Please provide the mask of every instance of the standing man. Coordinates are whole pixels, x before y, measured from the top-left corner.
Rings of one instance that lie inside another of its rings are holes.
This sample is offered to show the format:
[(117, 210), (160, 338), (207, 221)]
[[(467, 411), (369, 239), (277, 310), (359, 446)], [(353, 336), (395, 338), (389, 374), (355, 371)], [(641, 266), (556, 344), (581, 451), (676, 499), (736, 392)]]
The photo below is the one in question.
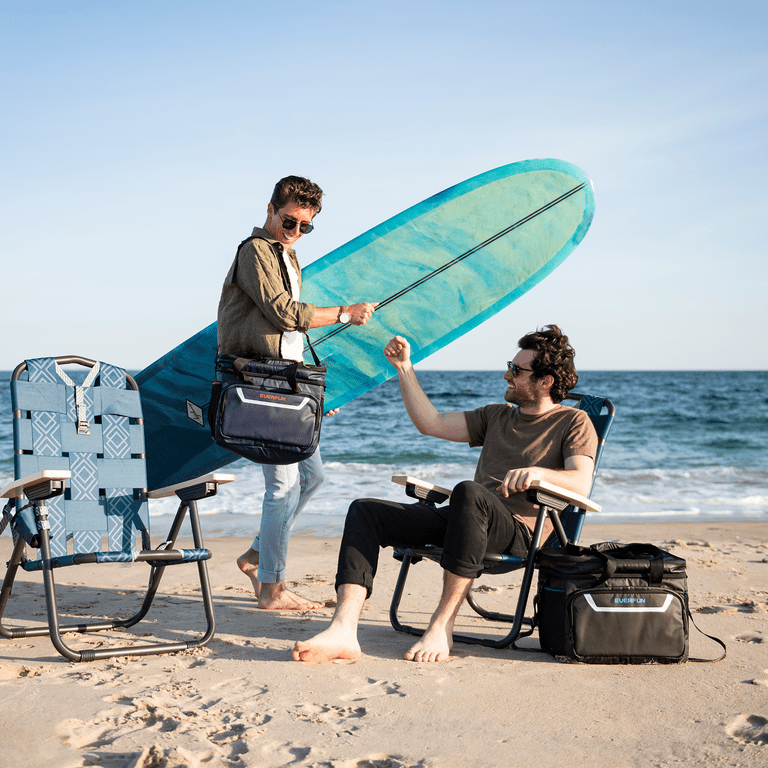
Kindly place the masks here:
[[(421, 433), (482, 448), (473, 481), (460, 482), (453, 490), (449, 504), (439, 508), (371, 499), (357, 500), (350, 506), (341, 545), (336, 583), (338, 602), (331, 626), (308, 641), (295, 643), (293, 658), (298, 661), (326, 661), (337, 658), (354, 659), (361, 655), (356, 631), (364, 602), (371, 593), (381, 547), (433, 544), (442, 547), (443, 589), (439, 604), (423, 637), (404, 655), (407, 660), (426, 662), (447, 660), (451, 652), (453, 627), (456, 616), (481, 568), (487, 550), (526, 557), (538, 510), (524, 498), (533, 480), (547, 481), (586, 496), (590, 489), (598, 439), (587, 413), (559, 404), (578, 379), (573, 363), (574, 351), (558, 327), (553, 325), (519, 339), (519, 350), (504, 375), (506, 404), (492, 404), (473, 411), (439, 413), (419, 385), (410, 358), (409, 342), (398, 335), (387, 344), (383, 353), (397, 370), (402, 396), (408, 415)], [(548, 519), (542, 537), (551, 534), (552, 526)]]
[[(303, 357), (303, 333), (312, 328), (342, 323), (364, 325), (371, 317), (376, 304), (364, 302), (349, 306), (321, 307), (300, 301), (301, 271), (293, 245), (304, 235), (312, 231), (314, 217), (321, 212), (323, 191), (307, 178), (288, 176), (277, 182), (267, 209), (267, 218), (263, 227), (254, 228), (251, 237), (241, 245), (224, 283), (218, 309), (218, 352), (243, 357), (261, 356), (302, 361)], [(284, 581), (290, 532), (297, 516), (325, 480), (319, 449), (312, 457), (292, 465), (262, 465), (265, 482), (261, 527), (250, 549), (237, 559), (238, 567), (252, 582), (260, 608), (303, 610), (321, 607), (322, 603), (309, 601), (287, 589)]]

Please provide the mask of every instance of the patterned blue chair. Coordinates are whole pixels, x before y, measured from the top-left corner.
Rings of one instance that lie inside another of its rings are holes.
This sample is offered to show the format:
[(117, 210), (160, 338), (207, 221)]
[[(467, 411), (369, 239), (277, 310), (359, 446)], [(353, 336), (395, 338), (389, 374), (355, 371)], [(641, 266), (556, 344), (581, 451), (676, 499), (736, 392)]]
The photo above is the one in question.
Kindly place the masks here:
[[(120, 655), (144, 655), (177, 651), (206, 645), (214, 636), (215, 622), (206, 562), (212, 554), (204, 546), (195, 502), (216, 494), (219, 484), (234, 479), (232, 475), (213, 474), (167, 488), (147, 490), (142, 416), (139, 390), (133, 378), (120, 368), (79, 357), (30, 359), (16, 368), (11, 381), (15, 455), (15, 481), (2, 490), (1, 497), (10, 499), (3, 511), (2, 531), (9, 523), (15, 544), (0, 594), (0, 634), (8, 639), (49, 635), (57, 651), (72, 661), (88, 661)], [(85, 633), (132, 627), (149, 612), (166, 566), (187, 563), (197, 567), (207, 629), (199, 636), (186, 641), (81, 650), (72, 649), (61, 639), (65, 633)], [(54, 572), (59, 568), (83, 564), (128, 563), (145, 562), (150, 566), (149, 584), (139, 611), (129, 617), (65, 625), (59, 623)], [(6, 628), (2, 622), (18, 569), (42, 572), (47, 608), (47, 627)], [(181, 500), (167, 538), (154, 550), (151, 544), (147, 499), (175, 495)], [(174, 545), (188, 513), (195, 548), (178, 550)], [(75, 383), (65, 370), (62, 366), (79, 365), (81, 383)], [(27, 547), (37, 550), (37, 558), (27, 558)]]
[[(561, 546), (578, 542), (587, 512), (600, 512), (600, 507), (586, 498), (551, 484), (536, 482), (527, 492), (528, 501), (540, 505), (529, 552), (525, 559), (506, 554), (486, 553), (482, 573), (499, 574), (524, 569), (515, 612), (510, 614), (489, 611), (480, 606), (472, 592), (467, 597), (467, 604), (484, 619), (513, 624), (508, 633), (499, 639), (453, 633), (454, 641), (498, 648), (513, 647), (518, 639), (529, 636), (535, 628), (535, 618), (525, 618), (525, 612), (536, 566), (536, 556), (542, 545), (541, 540), (545, 520), (548, 516), (554, 527), (553, 535), (542, 546)], [(439, 563), (443, 548), (427, 545), (422, 547), (395, 548), (394, 557), (401, 561), (401, 568), (390, 606), (390, 620), (394, 630), (418, 636), (424, 635), (424, 630), (400, 623), (398, 611), (411, 565), (425, 558)], [(570, 392), (563, 403), (570, 400), (579, 408), (587, 412), (597, 432), (598, 446), (593, 475), (593, 482), (615, 412), (612, 402), (606, 398)], [(407, 476), (393, 476), (393, 482), (406, 486), (406, 494), (428, 505), (444, 503), (450, 498), (450, 490)]]

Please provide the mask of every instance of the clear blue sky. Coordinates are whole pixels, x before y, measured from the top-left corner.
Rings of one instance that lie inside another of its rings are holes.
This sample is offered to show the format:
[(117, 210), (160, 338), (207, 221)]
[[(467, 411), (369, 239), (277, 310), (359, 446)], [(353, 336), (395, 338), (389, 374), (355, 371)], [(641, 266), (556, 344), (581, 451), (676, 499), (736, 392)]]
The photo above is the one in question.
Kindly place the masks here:
[(289, 173), (310, 176), (327, 195), (316, 231), (298, 243), (304, 265), (405, 208), (472, 175), (518, 160), (554, 156), (582, 167), (594, 181), (597, 215), (584, 241), (560, 268), (506, 311), (425, 362), (423, 367), (496, 369), (513, 355), (516, 338), (537, 326), (557, 321), (573, 339), (580, 369), (768, 369), (768, 270), (766, 266), (768, 95), (768, 10), (765, 2), (597, 1), (294, 2), (134, 0), (130, 2), (4, 1), (0, 7), (0, 140), (4, 327), (0, 368), (10, 368), (25, 357), (78, 353), (139, 369), (215, 319), (220, 286), (239, 240), (262, 222), (273, 182)]

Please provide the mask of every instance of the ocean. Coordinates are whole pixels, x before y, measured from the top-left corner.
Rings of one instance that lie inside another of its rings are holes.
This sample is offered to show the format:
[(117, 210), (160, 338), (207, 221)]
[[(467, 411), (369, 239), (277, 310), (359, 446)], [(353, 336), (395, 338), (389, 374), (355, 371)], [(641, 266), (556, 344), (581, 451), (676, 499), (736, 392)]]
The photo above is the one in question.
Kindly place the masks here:
[[(578, 391), (610, 397), (616, 408), (616, 416), (603, 456), (592, 496), (603, 511), (588, 517), (588, 523), (768, 520), (768, 372), (621, 372), (581, 372)], [(472, 475), (480, 449), (419, 435), (405, 413), (396, 380), (391, 380), (349, 404), (324, 422), (320, 448), (327, 476), (326, 483), (297, 522), (296, 530), (338, 536), (349, 502), (358, 497), (404, 498), (403, 490), (389, 481), (393, 474), (410, 474), (449, 488)], [(237, 481), (222, 487), (218, 496), (199, 504), (205, 536), (232, 535), (252, 536), (258, 529), (263, 483), (260, 467), (241, 459), (224, 469), (237, 475)], [(505, 385), (501, 371), (418, 371), (420, 383), (439, 411), (462, 411), (503, 400)], [(13, 479), (12, 427), (8, 371), (0, 374), (0, 485)], [(173, 498), (150, 504), (153, 531), (161, 536), (175, 509)]]

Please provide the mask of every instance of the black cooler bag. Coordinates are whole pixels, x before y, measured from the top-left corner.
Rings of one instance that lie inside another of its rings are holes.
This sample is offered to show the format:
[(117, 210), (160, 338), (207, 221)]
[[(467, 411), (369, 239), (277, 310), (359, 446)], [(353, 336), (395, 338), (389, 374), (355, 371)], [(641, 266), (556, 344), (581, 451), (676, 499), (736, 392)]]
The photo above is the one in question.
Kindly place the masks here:
[(237, 358), (231, 355), (218, 355), (216, 363), (216, 380), (213, 385), (208, 417), (213, 438), (217, 444), (237, 454), (262, 464), (292, 464), (308, 458), (317, 450), (322, 425), (326, 368), (280, 359), (255, 359)]
[(562, 548), (543, 548), (537, 555), (539, 576), (535, 607), (541, 647), (560, 660), (603, 664), (678, 663), (687, 661), (689, 647), (688, 600), (685, 561), (651, 544), (620, 544), (608, 542), (586, 547), (571, 545)]

